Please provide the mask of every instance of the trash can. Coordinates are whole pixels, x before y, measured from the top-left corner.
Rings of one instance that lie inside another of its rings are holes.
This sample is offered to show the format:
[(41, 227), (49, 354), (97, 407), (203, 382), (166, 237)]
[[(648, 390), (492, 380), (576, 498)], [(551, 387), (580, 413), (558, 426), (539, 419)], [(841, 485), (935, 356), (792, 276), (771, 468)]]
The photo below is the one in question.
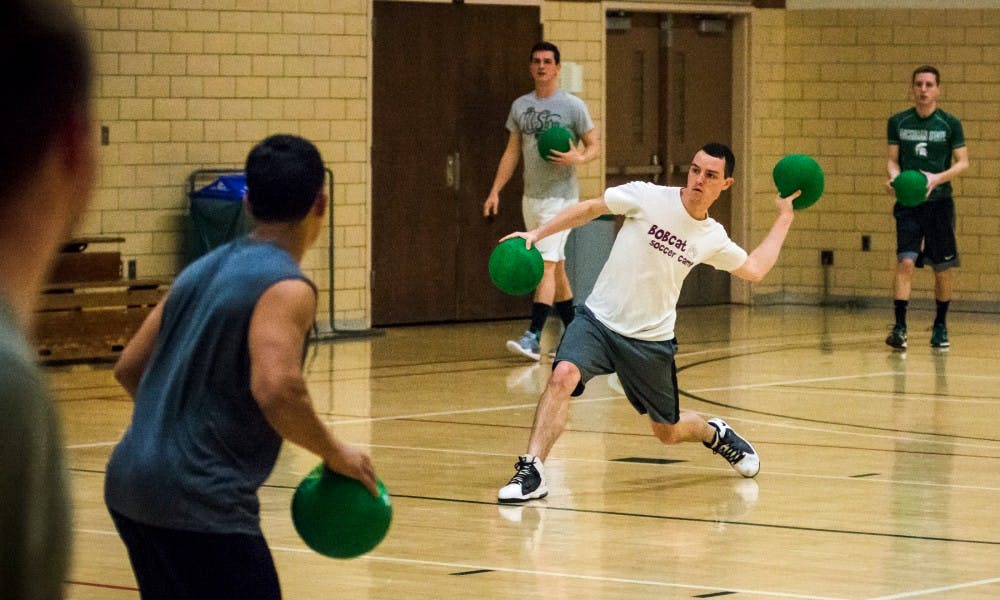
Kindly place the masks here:
[[(190, 205), (187, 244), (187, 259), (189, 263), (218, 246), (248, 233), (253, 227), (252, 217), (245, 211), (242, 200), (246, 189), (246, 176), (241, 172), (206, 170), (193, 172), (190, 178), (189, 195)], [(198, 189), (199, 182), (210, 176), (216, 176), (212, 182)]]

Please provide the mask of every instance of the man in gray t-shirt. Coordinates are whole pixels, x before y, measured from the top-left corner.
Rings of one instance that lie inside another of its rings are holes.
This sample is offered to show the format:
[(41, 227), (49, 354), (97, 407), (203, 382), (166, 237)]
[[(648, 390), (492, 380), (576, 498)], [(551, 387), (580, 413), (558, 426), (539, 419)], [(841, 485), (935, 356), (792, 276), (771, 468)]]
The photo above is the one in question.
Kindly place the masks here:
[[(535, 84), (533, 91), (518, 98), (513, 102), (506, 126), (510, 133), (507, 146), (501, 158), (490, 193), (483, 206), (484, 218), (496, 214), (499, 209), (499, 193), (513, 175), (521, 155), (524, 159), (524, 194), (522, 208), (526, 228), (532, 229), (546, 222), (565, 207), (579, 201), (579, 194), (575, 166), (587, 163), (601, 155), (600, 138), (584, 102), (576, 96), (559, 89), (560, 53), (555, 45), (543, 41), (535, 44), (531, 51), (530, 71)], [(506, 347), (513, 353), (536, 361), (540, 359), (540, 336), (546, 319), (554, 304), (564, 324), (568, 324), (573, 318), (573, 294), (565, 269), (565, 245), (569, 231), (541, 241), (538, 246), (544, 261), (544, 276), (535, 291), (530, 326), (519, 341), (509, 340)], [(571, 130), (577, 142), (572, 142), (567, 152), (552, 151), (546, 160), (539, 154), (537, 136), (551, 126), (561, 126)]]

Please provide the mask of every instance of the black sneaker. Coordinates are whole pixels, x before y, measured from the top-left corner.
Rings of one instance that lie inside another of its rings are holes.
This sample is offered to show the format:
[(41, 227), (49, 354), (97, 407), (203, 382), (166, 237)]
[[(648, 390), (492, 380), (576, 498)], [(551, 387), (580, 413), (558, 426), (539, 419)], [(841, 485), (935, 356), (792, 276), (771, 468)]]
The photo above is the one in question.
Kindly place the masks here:
[(894, 348), (902, 350), (907, 348), (907, 332), (905, 326), (895, 325), (892, 330), (892, 331), (885, 341), (886, 344)]
[(741, 437), (722, 420), (718, 418), (709, 419), (708, 424), (714, 428), (717, 433), (713, 443), (702, 442), (706, 447), (723, 456), (738, 473), (747, 478), (752, 478), (759, 472), (760, 466), (759, 458), (751, 444)]
[(933, 325), (932, 330), (931, 345), (933, 348), (946, 349), (950, 347), (948, 339), (947, 326), (943, 323)]
[(498, 501), (502, 503), (508, 503), (523, 502), (528, 500), (544, 498), (548, 493), (544, 477), (544, 471), (542, 463), (538, 458), (531, 455), (521, 455), (516, 464), (516, 473), (505, 486), (498, 491)]

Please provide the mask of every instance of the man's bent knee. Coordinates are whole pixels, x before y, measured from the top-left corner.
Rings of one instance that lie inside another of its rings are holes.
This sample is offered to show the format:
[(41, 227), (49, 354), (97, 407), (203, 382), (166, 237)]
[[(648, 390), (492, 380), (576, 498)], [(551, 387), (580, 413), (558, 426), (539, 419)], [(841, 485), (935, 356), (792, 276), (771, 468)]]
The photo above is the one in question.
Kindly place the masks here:
[(548, 386), (562, 392), (567, 396), (574, 391), (581, 378), (580, 372), (575, 365), (567, 361), (560, 361), (553, 370)]

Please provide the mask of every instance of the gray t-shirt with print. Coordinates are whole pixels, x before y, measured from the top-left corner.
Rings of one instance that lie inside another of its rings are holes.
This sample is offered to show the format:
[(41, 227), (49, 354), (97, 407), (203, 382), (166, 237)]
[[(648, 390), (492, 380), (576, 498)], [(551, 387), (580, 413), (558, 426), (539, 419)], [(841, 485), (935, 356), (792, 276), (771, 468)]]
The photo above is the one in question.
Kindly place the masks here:
[(519, 97), (513, 103), (506, 124), (507, 130), (521, 134), (522, 155), (524, 162), (524, 195), (535, 199), (556, 198), (579, 199), (579, 189), (574, 166), (554, 164), (543, 159), (539, 153), (536, 136), (550, 126), (559, 125), (572, 130), (577, 141), (585, 133), (593, 129), (594, 124), (584, 102), (579, 98), (562, 90), (558, 90), (547, 98), (539, 98), (532, 92)]

